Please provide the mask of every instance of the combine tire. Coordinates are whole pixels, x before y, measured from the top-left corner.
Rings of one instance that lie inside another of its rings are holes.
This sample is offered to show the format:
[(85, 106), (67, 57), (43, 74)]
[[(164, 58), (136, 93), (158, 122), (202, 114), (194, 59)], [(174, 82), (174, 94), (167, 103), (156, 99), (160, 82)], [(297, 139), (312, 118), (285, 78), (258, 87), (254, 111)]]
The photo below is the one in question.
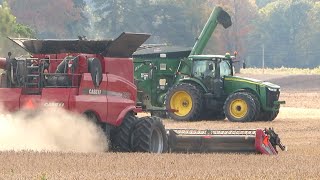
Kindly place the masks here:
[[(173, 119), (181, 121), (188, 120), (198, 120), (200, 116), (202, 110), (203, 104), (203, 100), (201, 92), (193, 85), (184, 83), (182, 83), (172, 87), (168, 92), (165, 103), (166, 104), (166, 108), (169, 110), (168, 115)], [(169, 111), (172, 110), (174, 111)]]
[(140, 122), (136, 124), (135, 129), (133, 136), (133, 150), (136, 152), (141, 152), (160, 153), (164, 153), (168, 151), (168, 140), (164, 126), (162, 123), (160, 118), (156, 117), (143, 117)]
[(139, 122), (138, 118), (133, 115), (129, 114), (124, 118), (124, 119), (121, 125), (122, 126), (120, 126), (114, 130), (116, 132), (112, 132), (111, 135), (112, 148), (114, 151), (123, 152), (128, 152), (132, 151), (132, 133), (137, 122)]
[(236, 92), (238, 93), (231, 94), (227, 99), (225, 102), (224, 107), (225, 114), (228, 119), (229, 120), (233, 122), (248, 122), (252, 121), (256, 118), (257, 114), (257, 107), (254, 99), (252, 94), (247, 92)]

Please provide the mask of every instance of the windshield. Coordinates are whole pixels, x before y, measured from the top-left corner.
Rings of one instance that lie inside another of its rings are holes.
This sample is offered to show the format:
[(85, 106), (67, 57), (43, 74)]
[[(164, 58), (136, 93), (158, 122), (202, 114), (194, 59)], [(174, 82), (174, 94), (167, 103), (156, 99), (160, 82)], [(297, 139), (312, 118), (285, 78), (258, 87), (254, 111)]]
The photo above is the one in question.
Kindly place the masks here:
[(213, 61), (207, 60), (201, 60), (199, 61), (194, 61), (193, 68), (193, 72), (194, 76), (200, 78), (204, 78), (208, 76), (213, 77), (214, 77), (214, 71), (215, 73), (214, 65)]
[(230, 76), (232, 75), (231, 66), (228, 60), (222, 60), (220, 64), (220, 76), (222, 77), (226, 76)]

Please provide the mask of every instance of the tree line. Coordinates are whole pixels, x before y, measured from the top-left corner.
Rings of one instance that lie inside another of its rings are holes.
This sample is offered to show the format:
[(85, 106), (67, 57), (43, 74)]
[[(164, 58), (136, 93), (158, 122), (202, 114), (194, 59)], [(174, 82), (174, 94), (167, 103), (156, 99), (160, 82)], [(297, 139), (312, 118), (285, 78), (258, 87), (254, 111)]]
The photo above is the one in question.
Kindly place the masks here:
[(123, 32), (141, 32), (153, 34), (147, 43), (156, 43), (192, 47), (214, 7), (220, 5), (231, 15), (233, 23), (232, 27), (226, 30), (219, 26), (208, 44), (205, 53), (216, 54), (237, 51), (240, 60), (245, 61), (247, 66), (256, 67), (261, 67), (263, 59), (266, 67), (296, 67), (307, 68), (318, 67), (320, 64), (317, 58), (320, 54), (320, 49), (318, 43), (320, 39), (320, 2), (316, 0), (204, 0), (138, 0), (134, 1), (120, 0), (30, 0), (26, 1), (12, 0), (0, 0), (1, 5), (0, 10), (0, 55), (13, 48), (12, 44), (4, 37), (9, 36), (42, 38), (62, 38), (73, 39), (83, 35), (90, 39), (106, 39), (115, 38)]

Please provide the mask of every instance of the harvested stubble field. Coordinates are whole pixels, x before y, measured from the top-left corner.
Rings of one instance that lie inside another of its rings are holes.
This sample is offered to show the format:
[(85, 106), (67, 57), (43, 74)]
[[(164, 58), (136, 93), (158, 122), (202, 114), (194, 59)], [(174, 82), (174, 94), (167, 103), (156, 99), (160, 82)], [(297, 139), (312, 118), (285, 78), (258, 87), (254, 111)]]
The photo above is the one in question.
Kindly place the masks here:
[[(259, 79), (264, 78), (284, 86), (281, 96), (281, 99), (286, 101), (286, 105), (283, 106), (277, 119), (273, 122), (233, 123), (226, 121), (176, 122), (165, 120), (165, 124), (167, 128), (227, 129), (233, 129), (274, 127), (276, 131), (280, 136), (284, 144), (288, 146), (288, 152), (280, 152), (278, 156), (272, 156), (248, 154), (151, 154), (129, 153), (50, 153), (22, 152), (0, 152), (0, 179), (320, 179), (320, 105), (319, 101), (320, 97), (320, 76), (315, 75), (309, 76), (294, 76), (296, 77), (259, 75)], [(306, 78), (304, 82), (308, 82), (312, 78), (312, 83), (303, 83), (300, 86), (295, 83), (298, 78)], [(257, 77), (253, 75), (246, 76)], [(295, 86), (299, 86), (297, 90)]]

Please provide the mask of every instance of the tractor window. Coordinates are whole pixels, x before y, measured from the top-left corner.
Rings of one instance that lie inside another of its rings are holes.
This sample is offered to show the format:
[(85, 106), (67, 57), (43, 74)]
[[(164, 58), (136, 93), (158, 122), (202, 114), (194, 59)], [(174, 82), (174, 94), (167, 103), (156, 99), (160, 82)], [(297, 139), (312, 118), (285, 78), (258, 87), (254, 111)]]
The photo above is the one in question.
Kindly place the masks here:
[(200, 60), (202, 61), (197, 60), (199, 61), (194, 61), (193, 68), (193, 72), (194, 76), (200, 78), (204, 78), (208, 76), (210, 77), (214, 77), (214, 71), (215, 73), (214, 64), (212, 61), (206, 60)]
[(223, 60), (222, 62), (221, 60), (220, 67), (220, 75), (221, 77), (228, 76), (232, 75), (231, 67), (228, 61), (227, 60)]

